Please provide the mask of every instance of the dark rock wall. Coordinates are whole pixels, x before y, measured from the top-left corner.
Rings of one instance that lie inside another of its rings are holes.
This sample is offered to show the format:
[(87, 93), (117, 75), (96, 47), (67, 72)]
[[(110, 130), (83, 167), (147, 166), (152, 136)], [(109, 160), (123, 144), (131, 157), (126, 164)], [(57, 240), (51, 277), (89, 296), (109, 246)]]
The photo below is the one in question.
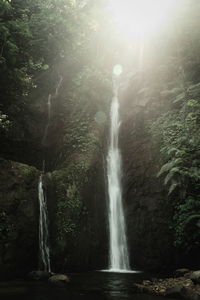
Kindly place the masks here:
[[(103, 153), (99, 151), (87, 157), (87, 168), (83, 168), (79, 161), (72, 161), (71, 165), (65, 169), (60, 169), (52, 173), (47, 174), (45, 182), (45, 188), (47, 193), (49, 217), (50, 243), (50, 250), (52, 270), (59, 272), (101, 269), (106, 267), (108, 258), (107, 217), (104, 176)], [(11, 161), (1, 160), (0, 179), (0, 277), (4, 278), (11, 278), (25, 274), (38, 268), (38, 225), (39, 217), (38, 194), (38, 183), (39, 171), (33, 167)]]
[[(87, 153), (72, 153), (70, 159), (67, 164), (63, 163), (63, 167), (49, 174), (49, 193), (48, 198), (51, 204), (49, 209), (50, 214), (52, 253), (52, 265), (55, 271), (75, 271), (101, 269), (106, 268), (108, 264), (108, 255), (107, 204), (106, 200), (104, 152), (99, 144), (95, 146), (89, 143)], [(96, 134), (100, 143), (102, 138)]]
[(38, 247), (38, 208), (37, 185), (39, 173), (35, 168), (22, 164), (10, 161), (1, 160), (0, 161), (1, 168), (0, 169), (0, 276), (4, 278), (7, 277), (14, 277), (19, 273), (21, 274), (37, 267)]
[(155, 269), (159, 270), (169, 268), (169, 264), (173, 263), (174, 257), (172, 239), (172, 233), (170, 229), (170, 222), (172, 217), (172, 213), (166, 199), (166, 194), (157, 175), (160, 167), (160, 159), (159, 146), (154, 143), (149, 130), (149, 124), (155, 110), (149, 111), (146, 107), (134, 102), (134, 98), (125, 99), (121, 103), (121, 116), (122, 122), (120, 136), (120, 145), (122, 153), (123, 167), (123, 186), (124, 202), (127, 225), (127, 230), (131, 262), (132, 268), (147, 269)]

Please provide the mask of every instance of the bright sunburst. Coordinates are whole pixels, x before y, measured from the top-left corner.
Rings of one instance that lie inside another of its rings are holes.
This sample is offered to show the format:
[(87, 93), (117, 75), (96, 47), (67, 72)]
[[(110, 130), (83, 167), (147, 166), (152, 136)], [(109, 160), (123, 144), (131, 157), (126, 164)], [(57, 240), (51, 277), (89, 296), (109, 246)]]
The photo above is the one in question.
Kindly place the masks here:
[(163, 27), (169, 22), (170, 18), (176, 11), (177, 6), (180, 4), (181, 0), (110, 0), (110, 9), (113, 19), (121, 33), (129, 37), (145, 36), (149, 36), (158, 31)]

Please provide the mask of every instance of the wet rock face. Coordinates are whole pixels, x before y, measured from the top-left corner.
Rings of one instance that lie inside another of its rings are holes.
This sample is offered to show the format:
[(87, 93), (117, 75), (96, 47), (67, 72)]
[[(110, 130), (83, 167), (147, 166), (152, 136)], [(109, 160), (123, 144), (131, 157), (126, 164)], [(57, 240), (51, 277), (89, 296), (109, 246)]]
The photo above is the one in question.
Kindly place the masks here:
[(106, 268), (108, 264), (108, 251), (107, 246), (108, 240), (106, 226), (107, 228), (107, 213), (105, 191), (104, 172), (100, 156), (99, 162), (95, 160), (89, 164), (87, 169), (81, 168), (79, 164), (75, 162), (69, 167), (63, 170), (58, 170), (51, 175), (51, 181), (48, 190), (49, 211), (51, 238), (51, 257), (52, 268), (55, 272), (78, 271), (101, 269)]
[(123, 167), (123, 187), (125, 211), (127, 222), (127, 229), (131, 263), (132, 267), (143, 269), (164, 269), (173, 263), (173, 253), (172, 234), (169, 229), (171, 217), (171, 208), (167, 206), (166, 195), (161, 186), (160, 179), (156, 177), (160, 167), (160, 156), (158, 146), (154, 144), (148, 128), (148, 122), (153, 116), (146, 111), (145, 107), (132, 106), (125, 101), (121, 103), (121, 114), (122, 122), (121, 126), (120, 145), (122, 153)]
[(1, 169), (0, 170), (0, 277), (4, 277), (8, 276), (13, 277), (17, 275), (17, 273), (24, 273), (37, 266), (38, 236), (38, 213), (37, 184), (39, 173), (35, 168), (22, 164), (10, 161), (0, 160)]

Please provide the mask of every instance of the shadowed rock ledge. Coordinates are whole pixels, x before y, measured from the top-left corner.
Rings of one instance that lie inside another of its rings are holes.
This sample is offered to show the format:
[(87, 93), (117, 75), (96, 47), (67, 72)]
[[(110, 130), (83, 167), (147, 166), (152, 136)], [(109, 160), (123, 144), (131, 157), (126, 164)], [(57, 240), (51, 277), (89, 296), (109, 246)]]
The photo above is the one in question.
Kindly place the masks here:
[(166, 296), (170, 297), (181, 298), (191, 300), (199, 300), (200, 298), (200, 284), (199, 286), (200, 278), (200, 271), (190, 271), (183, 276), (160, 279), (156, 279), (146, 280), (139, 284), (138, 283), (134, 284), (134, 286), (138, 292), (143, 293), (151, 294), (161, 296)]

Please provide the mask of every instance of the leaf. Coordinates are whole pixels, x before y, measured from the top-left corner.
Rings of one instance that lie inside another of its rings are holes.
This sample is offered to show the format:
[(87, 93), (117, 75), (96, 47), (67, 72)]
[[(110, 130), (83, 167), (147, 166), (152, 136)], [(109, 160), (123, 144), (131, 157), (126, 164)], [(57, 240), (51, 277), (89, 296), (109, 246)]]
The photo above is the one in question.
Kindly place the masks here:
[(190, 215), (184, 223), (184, 227), (194, 220), (197, 219), (198, 220), (196, 224), (198, 226), (197, 224), (200, 222), (200, 214), (196, 214), (194, 215)]
[(174, 147), (170, 148), (167, 152), (168, 155), (175, 154), (176, 153), (178, 149)]
[(187, 91), (188, 91), (189, 95), (192, 97), (198, 97), (200, 94), (200, 83), (196, 83), (198, 84), (192, 85), (190, 86)]
[(174, 101), (172, 102), (175, 103), (176, 103), (184, 100), (185, 98), (185, 93), (183, 92), (181, 93), (177, 96), (176, 97)]
[(164, 186), (165, 184), (166, 186), (173, 177), (175, 173), (179, 173), (180, 169), (176, 167), (175, 167), (171, 169), (165, 178), (164, 182)]
[(172, 184), (169, 189), (168, 195), (171, 195), (176, 189), (176, 188), (180, 186), (180, 183), (176, 182)]
[(162, 166), (158, 174), (157, 173), (157, 177), (161, 176), (162, 174), (168, 172), (172, 167), (173, 169), (173, 167), (175, 163), (175, 161), (171, 161), (167, 163)]
[(189, 176), (190, 177), (196, 180), (196, 181), (200, 180), (200, 169), (197, 167), (191, 167), (189, 170), (188, 174)]
[(198, 101), (193, 99), (191, 99), (187, 102), (187, 106), (190, 107), (198, 107), (199, 105)]

